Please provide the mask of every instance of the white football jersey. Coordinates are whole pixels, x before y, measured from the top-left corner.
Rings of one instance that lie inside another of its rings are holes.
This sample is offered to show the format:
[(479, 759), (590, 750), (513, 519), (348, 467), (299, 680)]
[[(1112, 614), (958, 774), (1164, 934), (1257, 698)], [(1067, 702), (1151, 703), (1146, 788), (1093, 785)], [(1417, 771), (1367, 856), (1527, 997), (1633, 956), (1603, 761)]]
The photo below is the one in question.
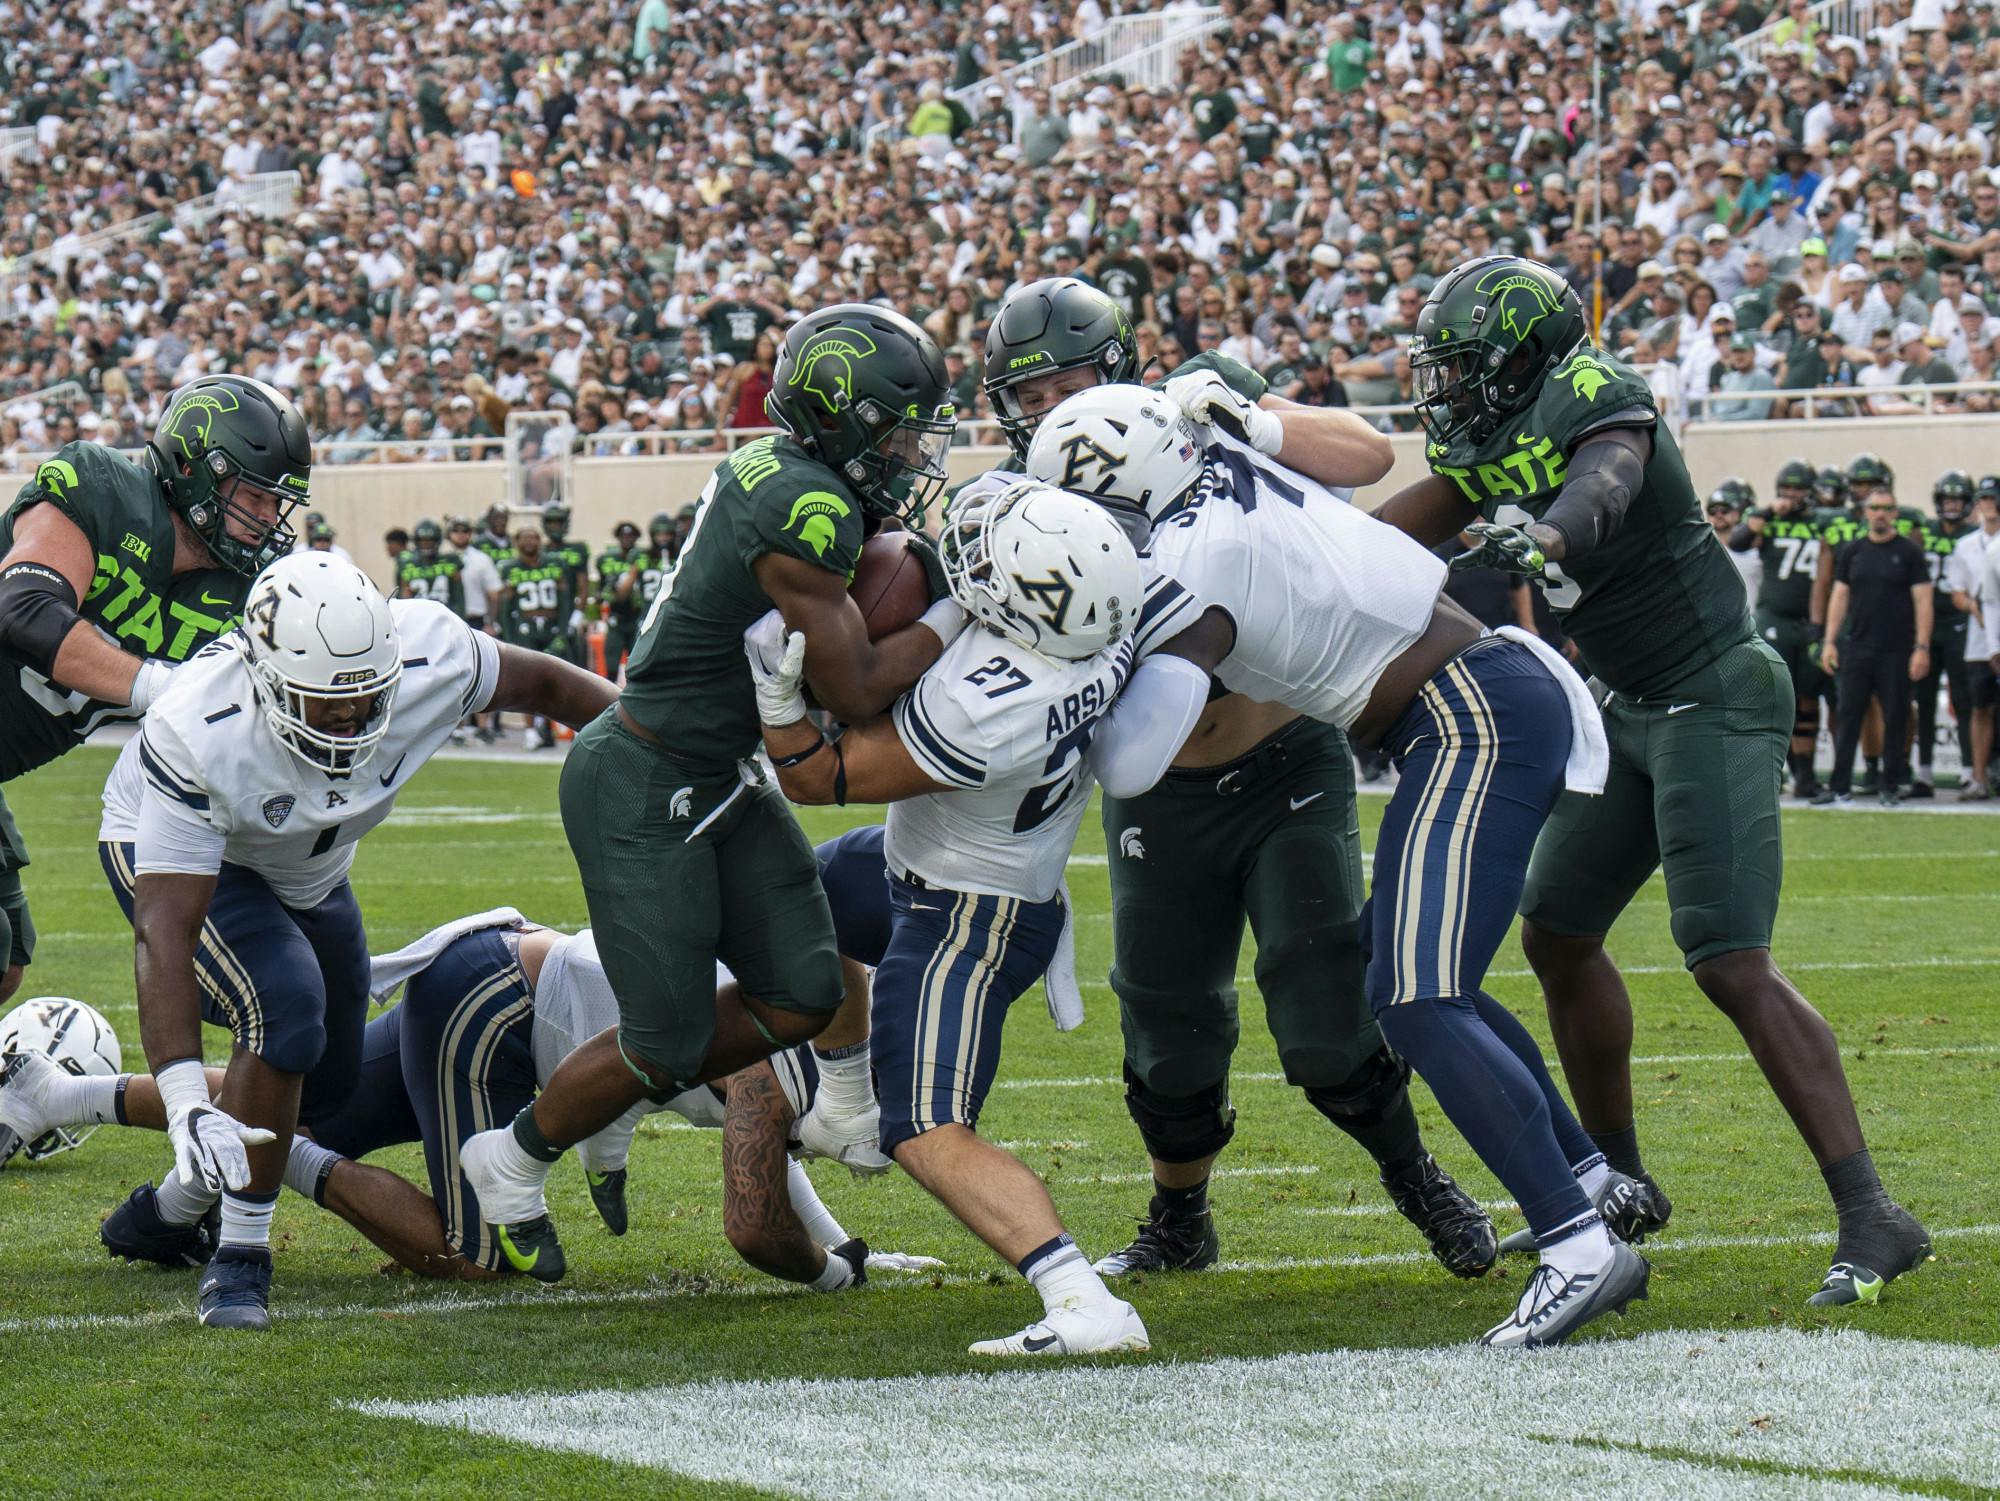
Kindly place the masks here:
[(348, 875), (357, 841), (389, 815), (398, 792), (445, 742), (464, 715), (489, 706), (498, 683), (499, 653), (493, 638), (472, 630), (442, 604), (418, 600), (391, 600), (403, 665), (386, 735), (370, 758), (351, 776), (335, 776), (309, 766), (281, 743), (265, 721), (237, 632), (219, 638), (178, 670), (117, 762), (104, 791), (99, 840), (134, 842), (136, 872), (214, 874), (224, 861), (256, 871), (285, 905), (302, 910), (319, 904)]
[(968, 626), (893, 710), (895, 729), (918, 767), (951, 790), (890, 803), (886, 817), (885, 854), (890, 867), (946, 889), (1042, 902), (1054, 898), (1095, 781), (1084, 755), (1096, 723), (1129, 678), (1136, 655), (1133, 640), (1083, 661), (1060, 661), (1023, 648), (980, 625)]
[[(1254, 700), (1279, 703), (1347, 729), (1361, 713), (1382, 672), (1428, 628), (1447, 566), (1415, 540), (1347, 503), (1352, 491), (1331, 490), (1225, 434), (1214, 432), (1203, 477), (1186, 497), (1155, 520), (1148, 565), (1186, 588), (1197, 608), (1173, 612), (1191, 619), (1206, 608), (1221, 607), (1236, 623), (1235, 647), (1214, 674), (1225, 687)], [(1154, 645), (1157, 632), (1144, 631), (1142, 648)]]

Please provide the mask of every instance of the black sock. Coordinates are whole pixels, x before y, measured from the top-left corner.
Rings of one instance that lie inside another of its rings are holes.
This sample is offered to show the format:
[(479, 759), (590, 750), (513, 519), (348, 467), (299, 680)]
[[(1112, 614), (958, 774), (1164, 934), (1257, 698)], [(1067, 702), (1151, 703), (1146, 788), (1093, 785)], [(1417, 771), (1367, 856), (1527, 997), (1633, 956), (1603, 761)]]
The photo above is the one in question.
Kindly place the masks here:
[(1161, 1216), (1174, 1218), (1196, 1218), (1209, 1212), (1208, 1190), (1210, 1179), (1205, 1176), (1199, 1183), (1185, 1188), (1169, 1187), (1155, 1180), (1155, 1203)]
[(1617, 1131), (1589, 1133), (1613, 1169), (1630, 1177), (1638, 1177), (1645, 1172), (1640, 1155), (1634, 1125)]
[(1833, 1199), (1837, 1214), (1844, 1222), (1853, 1212), (1875, 1209), (1887, 1198), (1868, 1150), (1864, 1148), (1823, 1168), (1822, 1173)]
[(565, 1149), (550, 1143), (543, 1134), (534, 1118), (533, 1105), (531, 1103), (520, 1111), (513, 1122), (512, 1131), (517, 1144), (531, 1157), (540, 1162), (553, 1163), (560, 1159)]
[(1347, 1134), (1367, 1151), (1386, 1175), (1396, 1176), (1421, 1162), (1427, 1154), (1408, 1093), (1405, 1089), (1390, 1107), (1366, 1122), (1335, 1121)]

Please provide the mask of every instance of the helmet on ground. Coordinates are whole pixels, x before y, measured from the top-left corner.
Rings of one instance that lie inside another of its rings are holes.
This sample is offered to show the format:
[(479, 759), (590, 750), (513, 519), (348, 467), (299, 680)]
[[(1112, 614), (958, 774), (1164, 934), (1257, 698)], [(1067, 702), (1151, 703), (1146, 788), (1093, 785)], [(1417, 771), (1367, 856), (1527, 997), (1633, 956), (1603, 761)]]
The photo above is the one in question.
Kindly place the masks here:
[[(0, 1018), (0, 1060), (14, 1054), (42, 1053), (71, 1075), (112, 1076), (122, 1071), (122, 1048), (110, 1024), (95, 1008), (78, 1000), (52, 996), (26, 1000)], [(21, 1146), (29, 1161), (39, 1161), (77, 1147), (97, 1128), (93, 1123), (55, 1127)]]

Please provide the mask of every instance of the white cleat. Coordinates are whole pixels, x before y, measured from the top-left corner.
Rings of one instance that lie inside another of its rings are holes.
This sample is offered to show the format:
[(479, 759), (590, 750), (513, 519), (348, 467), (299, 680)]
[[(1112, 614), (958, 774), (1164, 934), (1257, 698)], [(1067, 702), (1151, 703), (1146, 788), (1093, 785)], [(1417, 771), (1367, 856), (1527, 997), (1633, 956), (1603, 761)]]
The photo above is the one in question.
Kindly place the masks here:
[(1043, 1319), (1004, 1339), (975, 1342), (969, 1348), (969, 1354), (992, 1356), (1054, 1356), (1149, 1351), (1151, 1342), (1144, 1324), (1131, 1304), (1116, 1298), (1088, 1305), (1072, 1300), (1045, 1314)]
[(523, 742), (525, 750), (534, 751), (543, 748), (546, 743), (542, 734), (537, 728), (531, 725), (524, 731)]
[(504, 1148), (510, 1144), (511, 1124), (475, 1134), (466, 1141), (460, 1153), (460, 1170), (478, 1198), (481, 1218), (490, 1225), (512, 1225), (549, 1215), (544, 1194), (546, 1171), (529, 1179), (509, 1170)]
[(833, 1115), (823, 1109), (823, 1102), (817, 1102), (797, 1123), (797, 1136), (801, 1156), (809, 1158), (823, 1158), (844, 1164), (857, 1177), (875, 1176), (887, 1172), (894, 1164), (880, 1149), (880, 1108), (873, 1102), (862, 1112), (846, 1115)]
[(1590, 1322), (1609, 1313), (1623, 1313), (1629, 1302), (1648, 1297), (1649, 1264), (1639, 1252), (1623, 1242), (1614, 1241), (1611, 1256), (1597, 1269), (1567, 1275), (1546, 1261), (1536, 1268), (1511, 1318), (1487, 1331), (1478, 1343), (1497, 1348), (1536, 1348), (1559, 1344)]
[(54, 1127), (75, 1124), (58, 1118), (48, 1101), (54, 1087), (70, 1077), (51, 1057), (41, 1052), (27, 1052), (9, 1055), (0, 1076), (0, 1132), (0, 1166), (4, 1166), (20, 1149), (36, 1141)]

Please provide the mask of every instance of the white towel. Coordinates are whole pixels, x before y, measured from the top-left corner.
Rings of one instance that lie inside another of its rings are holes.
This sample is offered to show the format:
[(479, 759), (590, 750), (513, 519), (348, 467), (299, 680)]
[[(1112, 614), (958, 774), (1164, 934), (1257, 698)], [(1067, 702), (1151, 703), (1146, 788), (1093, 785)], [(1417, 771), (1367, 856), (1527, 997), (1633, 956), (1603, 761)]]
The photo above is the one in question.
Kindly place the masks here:
[(1043, 977), (1048, 1009), (1057, 1030), (1064, 1032), (1075, 1030), (1084, 1020), (1083, 1000), (1077, 978), (1073, 907), (1065, 880), (1058, 889), (1064, 910), (1064, 917), (1055, 952)]
[(371, 958), (370, 994), (378, 1002), (387, 1002), (406, 980), (424, 970), (456, 939), (466, 934), (496, 927), (517, 928), (526, 926), (526, 919), (513, 907), (499, 907), (483, 913), (456, 919), (433, 930), (401, 949), (387, 955)]
[(1609, 770), (1608, 744), (1599, 709), (1589, 693), (1587, 685), (1562, 656), (1538, 636), (1513, 625), (1497, 628), (1496, 635), (1521, 643), (1535, 653), (1565, 692), (1571, 709), (1573, 736), (1565, 771), (1566, 789), (1595, 796), (1603, 794)]

